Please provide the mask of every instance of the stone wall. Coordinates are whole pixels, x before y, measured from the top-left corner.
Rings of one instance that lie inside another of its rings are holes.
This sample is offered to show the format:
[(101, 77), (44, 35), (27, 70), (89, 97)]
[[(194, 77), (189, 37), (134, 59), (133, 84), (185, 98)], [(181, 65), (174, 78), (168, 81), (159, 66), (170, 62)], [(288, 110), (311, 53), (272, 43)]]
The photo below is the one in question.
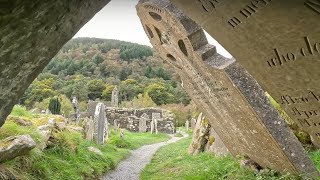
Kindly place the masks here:
[[(108, 107), (106, 110), (107, 118), (109, 123), (116, 126), (120, 123), (120, 128), (124, 128), (130, 131), (137, 132), (150, 132), (151, 130), (152, 113), (158, 113), (160, 114), (160, 118), (158, 121), (158, 126), (157, 124), (158, 132), (173, 134), (176, 131), (175, 126), (174, 114), (173, 114), (169, 111), (158, 109), (153, 108), (133, 109), (117, 108)], [(140, 126), (140, 122), (145, 122), (145, 125)], [(143, 126), (147, 126), (144, 129)]]

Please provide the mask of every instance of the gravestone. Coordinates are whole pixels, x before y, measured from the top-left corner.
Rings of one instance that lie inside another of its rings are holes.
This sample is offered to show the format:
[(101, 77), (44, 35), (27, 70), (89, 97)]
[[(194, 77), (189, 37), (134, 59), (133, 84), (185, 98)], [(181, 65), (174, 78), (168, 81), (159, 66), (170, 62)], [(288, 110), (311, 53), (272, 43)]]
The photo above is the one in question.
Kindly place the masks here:
[(93, 138), (96, 143), (100, 144), (104, 144), (105, 141), (108, 137), (108, 126), (106, 116), (105, 107), (103, 103), (98, 103), (96, 107), (94, 118), (94, 133)]
[(147, 130), (147, 121), (149, 118), (147, 114), (145, 113), (143, 113), (140, 118), (139, 121), (139, 132), (146, 132)]
[(157, 135), (158, 133), (158, 121), (160, 120), (161, 116), (161, 114), (159, 113), (152, 113), (152, 116), (151, 127), (153, 127), (151, 130), (151, 134), (152, 134), (154, 130)]
[(170, 0), (180, 8), (191, 18), (197, 22), (244, 66), (257, 80), (261, 85), (280, 105), (302, 130), (309, 133), (314, 144), (320, 148), (320, 95), (319, 91), (320, 87), (319, 79), (320, 75), (318, 68), (320, 65), (320, 30), (319, 26), (320, 4), (320, 0), (291, 0), (289, 7), (287, 1), (256, 0), (257, 1), (246, 0), (242, 1), (224, 0), (215, 1), (211, 0), (203, 0), (199, 1), (189, 0)]
[(184, 15), (167, 0), (151, 0), (147, 1), (143, 0), (137, 6), (138, 15), (151, 43), (161, 56), (179, 72), (181, 78), (184, 83), (184, 87), (197, 105), (206, 115), (214, 129), (233, 156), (242, 155), (248, 157), (263, 167), (273, 169), (282, 172), (289, 172), (293, 174), (299, 174), (304, 173), (313, 175), (318, 173), (311, 161), (306, 154), (301, 144), (293, 134), (279, 114), (270, 104), (263, 91), (259, 85), (246, 70), (241, 67), (234, 59), (228, 59), (218, 54), (214, 46), (208, 44), (207, 40), (203, 31), (196, 23)]
[(118, 91), (117, 87), (116, 85), (112, 92), (111, 101), (111, 107), (118, 107), (119, 101), (119, 89)]
[(196, 120), (197, 119), (193, 118), (191, 120), (191, 128), (193, 131), (196, 124)]
[(99, 103), (96, 101), (89, 100), (87, 107), (88, 115), (90, 117), (94, 117), (95, 112), (97, 104)]
[(185, 127), (188, 132), (189, 129), (189, 121), (188, 119), (185, 123)]
[(91, 117), (89, 118), (86, 117), (84, 121), (85, 125), (84, 131), (85, 129), (85, 134), (86, 140), (91, 141), (93, 140), (94, 130), (94, 122), (92, 118)]
[(72, 102), (72, 103), (75, 113), (76, 122), (78, 123), (80, 119), (80, 111), (78, 101), (76, 97), (73, 97)]

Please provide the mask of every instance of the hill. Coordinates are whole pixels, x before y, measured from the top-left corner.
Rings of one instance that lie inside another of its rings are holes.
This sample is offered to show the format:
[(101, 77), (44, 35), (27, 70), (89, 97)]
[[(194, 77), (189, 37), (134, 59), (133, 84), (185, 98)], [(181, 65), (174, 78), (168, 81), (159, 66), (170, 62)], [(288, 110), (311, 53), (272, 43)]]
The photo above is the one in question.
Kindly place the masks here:
[(114, 86), (118, 86), (120, 93), (120, 101), (131, 101), (135, 98), (139, 98), (151, 99), (156, 105), (160, 105), (174, 103), (181, 103), (186, 105), (190, 103), (190, 99), (180, 85), (180, 80), (178, 76), (170, 66), (166, 64), (152, 48), (138, 44), (115, 40), (92, 38), (76, 38), (68, 42), (51, 61), (43, 71), (30, 86), (21, 100), (21, 104), (25, 105), (30, 108), (45, 106), (50, 98), (54, 96), (60, 96), (64, 101), (68, 101), (75, 95), (83, 105), (89, 100), (94, 100), (98, 99), (106, 101), (111, 101), (111, 92)]

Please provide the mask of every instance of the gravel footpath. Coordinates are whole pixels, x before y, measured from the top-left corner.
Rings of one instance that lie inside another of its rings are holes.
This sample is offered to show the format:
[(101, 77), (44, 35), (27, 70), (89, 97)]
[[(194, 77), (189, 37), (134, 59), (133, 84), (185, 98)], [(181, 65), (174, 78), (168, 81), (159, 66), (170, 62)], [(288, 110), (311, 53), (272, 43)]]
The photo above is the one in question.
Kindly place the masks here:
[(181, 132), (182, 133), (184, 137), (174, 137), (174, 134), (171, 139), (165, 142), (164, 142), (148, 145), (143, 146), (138, 149), (131, 151), (131, 155), (126, 159), (120, 162), (115, 170), (114, 170), (103, 176), (100, 180), (139, 180), (139, 175), (146, 165), (151, 161), (152, 157), (159, 148), (165, 145), (170, 144), (176, 142), (181, 139), (188, 136), (188, 134)]

